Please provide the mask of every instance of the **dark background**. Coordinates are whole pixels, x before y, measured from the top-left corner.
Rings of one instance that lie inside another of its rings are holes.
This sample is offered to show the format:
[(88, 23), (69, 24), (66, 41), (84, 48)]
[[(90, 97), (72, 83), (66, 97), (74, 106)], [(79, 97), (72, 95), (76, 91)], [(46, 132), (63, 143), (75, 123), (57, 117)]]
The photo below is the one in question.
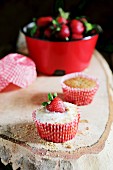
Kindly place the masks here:
[(16, 50), (16, 44), (20, 28), (30, 21), (33, 17), (38, 17), (42, 16), (51, 15), (53, 16), (56, 15), (56, 10), (58, 6), (62, 5), (65, 11), (70, 11), (73, 16), (78, 15), (84, 15), (86, 16), (93, 22), (100, 25), (103, 29), (103, 33), (99, 36), (99, 38), (96, 49), (97, 48), (102, 53), (109, 63), (112, 68), (112, 63), (113, 41), (113, 1), (111, 0), (93, 0), (95, 1), (87, 0), (35, 0), (0, 0), (0, 58), (4, 57), (7, 54), (11, 52), (15, 52)]

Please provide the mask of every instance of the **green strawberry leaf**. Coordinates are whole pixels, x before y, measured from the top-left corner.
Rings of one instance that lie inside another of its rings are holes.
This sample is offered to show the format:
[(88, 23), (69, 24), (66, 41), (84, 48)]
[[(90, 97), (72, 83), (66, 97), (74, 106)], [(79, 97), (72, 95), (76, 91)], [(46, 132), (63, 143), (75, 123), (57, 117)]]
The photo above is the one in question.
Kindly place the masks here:
[(30, 35), (33, 37), (36, 32), (37, 28), (37, 25), (35, 23), (34, 28), (33, 26), (30, 32)]
[(56, 29), (55, 28), (52, 24), (49, 28), (52, 30)]
[(61, 29), (61, 27), (57, 27), (56, 30), (56, 31), (60, 31)]
[(53, 26), (54, 25), (59, 25), (59, 24), (54, 18), (52, 21)]
[(80, 20), (82, 18), (78, 16), (74, 18), (78, 19), (76, 20)]
[(103, 31), (102, 27), (101, 26), (97, 24), (96, 26), (95, 24), (95, 29), (96, 29), (98, 33), (102, 33)]
[(86, 16), (82, 15), (84, 16), (78, 16), (74, 17), (78, 20), (82, 20), (80, 19), (85, 18), (87, 20)]
[(51, 102), (53, 100), (53, 96), (50, 92), (48, 95), (48, 98)]
[(48, 102), (43, 102), (42, 104), (43, 106), (47, 106), (48, 104)]
[(84, 22), (85, 27), (86, 29), (86, 33), (96, 27), (95, 26), (95, 25), (92, 24), (87, 22)]
[(60, 16), (66, 19), (68, 19), (70, 14), (69, 12), (64, 12), (62, 8), (57, 9), (59, 10)]
[(38, 19), (35, 18), (33, 18), (33, 22), (34, 22)]

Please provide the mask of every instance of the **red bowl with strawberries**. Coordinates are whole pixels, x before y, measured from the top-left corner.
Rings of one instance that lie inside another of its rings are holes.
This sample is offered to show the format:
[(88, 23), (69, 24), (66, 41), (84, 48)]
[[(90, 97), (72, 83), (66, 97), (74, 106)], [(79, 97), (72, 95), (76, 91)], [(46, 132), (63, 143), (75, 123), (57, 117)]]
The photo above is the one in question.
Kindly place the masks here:
[(25, 26), (22, 30), (25, 35), (28, 48), (29, 52), (29, 56), (33, 59), (37, 67), (38, 71), (48, 75), (63, 75), (68, 73), (84, 71), (83, 70), (88, 67), (98, 38), (99, 33), (97, 25), (89, 23), (86, 19), (87, 18), (82, 17), (75, 19), (70, 20), (66, 19), (60, 15), (60, 16), (55, 19), (51, 17), (42, 17), (29, 24)]

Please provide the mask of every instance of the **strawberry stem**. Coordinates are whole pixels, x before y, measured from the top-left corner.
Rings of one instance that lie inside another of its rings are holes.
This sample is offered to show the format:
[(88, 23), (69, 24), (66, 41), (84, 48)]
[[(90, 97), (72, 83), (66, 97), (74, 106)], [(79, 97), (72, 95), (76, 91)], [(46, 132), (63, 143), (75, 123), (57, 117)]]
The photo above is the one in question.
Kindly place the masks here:
[(48, 100), (47, 105), (51, 103), (51, 101), (49, 101)]
[(57, 93), (54, 93), (53, 96), (54, 98), (57, 97)]
[(57, 97), (57, 93), (54, 93), (53, 95), (50, 93), (48, 93), (48, 100), (50, 101), (46, 102), (43, 102), (42, 105), (45, 106), (49, 105), (54, 98)]

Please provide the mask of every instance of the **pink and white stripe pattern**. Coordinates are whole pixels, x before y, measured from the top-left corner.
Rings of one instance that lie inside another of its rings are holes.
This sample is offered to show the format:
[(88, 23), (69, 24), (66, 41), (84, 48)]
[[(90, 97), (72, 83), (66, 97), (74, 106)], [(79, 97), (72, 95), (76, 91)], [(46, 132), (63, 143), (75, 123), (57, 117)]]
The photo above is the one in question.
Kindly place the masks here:
[[(86, 74), (81, 72), (76, 72), (78, 73), (74, 73), (68, 74), (62, 77), (61, 82), (61, 84), (65, 100), (65, 101), (73, 103), (79, 106), (83, 105), (87, 105), (91, 103), (93, 99), (95, 94), (97, 91), (99, 87), (99, 84), (97, 78), (95, 78), (92, 76), (90, 76)], [(77, 77), (83, 77), (88, 79), (91, 80), (95, 81), (95, 85), (96, 84), (94, 87), (87, 89), (76, 88), (72, 88), (68, 86), (63, 82), (66, 80), (71, 78), (75, 78)]]
[(23, 55), (15, 53), (13, 53), (6, 56), (2, 59), (0, 61), (0, 91), (6, 87), (9, 83), (12, 83), (22, 88), (26, 88), (27, 87), (35, 80), (37, 76), (35, 63), (29, 58)]
[(80, 114), (78, 109), (78, 113), (73, 121), (68, 123), (60, 124), (62, 123), (58, 124), (54, 123), (55, 124), (47, 123), (41, 123), (36, 117), (36, 112), (35, 110), (32, 114), (32, 117), (35, 123), (37, 130), (38, 133), (41, 138), (48, 141), (56, 143), (62, 143), (67, 141), (70, 140), (75, 137), (76, 134), (78, 129), (78, 125), (80, 117)]

